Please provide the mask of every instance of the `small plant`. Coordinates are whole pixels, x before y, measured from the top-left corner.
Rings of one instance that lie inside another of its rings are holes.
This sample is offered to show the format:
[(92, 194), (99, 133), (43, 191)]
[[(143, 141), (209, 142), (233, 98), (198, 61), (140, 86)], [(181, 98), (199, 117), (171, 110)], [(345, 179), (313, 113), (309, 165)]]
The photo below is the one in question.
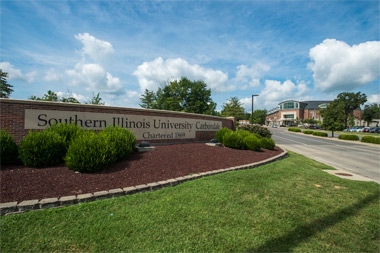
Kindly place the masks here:
[(115, 146), (110, 142), (110, 138), (108, 138), (103, 134), (97, 134), (92, 131), (86, 131), (80, 135), (72, 141), (70, 145), (66, 154), (65, 161), (66, 165), (69, 169), (81, 172), (93, 172), (98, 171), (105, 168), (110, 165), (116, 161), (116, 153)]
[(230, 148), (237, 149), (242, 149), (245, 147), (244, 142), (243, 136), (241, 135), (237, 132), (228, 132), (224, 135), (223, 140), (223, 145)]
[(328, 137), (328, 134), (324, 132), (314, 132), (313, 135), (315, 136)]
[(113, 145), (113, 149), (116, 153), (114, 154), (116, 158), (116, 161), (121, 161), (127, 159), (133, 152), (136, 142), (136, 138), (134, 134), (129, 130), (126, 129), (119, 126), (115, 127), (108, 127), (100, 132), (99, 135), (103, 136), (103, 137), (108, 139), (107, 142), (111, 144), (109, 145)]
[(275, 142), (272, 139), (268, 138), (262, 138), (261, 140), (260, 138), (260, 143), (261, 147), (266, 149), (273, 150), (274, 150), (275, 146)]
[(288, 131), (297, 132), (301, 132), (301, 129), (297, 128), (293, 128), (292, 127), (288, 128)]
[(85, 131), (79, 127), (81, 126), (77, 126), (73, 124), (68, 124), (61, 123), (50, 126), (48, 129), (44, 130), (46, 131), (53, 132), (59, 134), (63, 139), (67, 148), (68, 148), (72, 140), (74, 139), (80, 134), (84, 132)]
[(16, 161), (18, 154), (18, 149), (16, 144), (11, 134), (9, 134), (6, 130), (2, 129), (0, 131), (0, 156), (1, 164), (8, 164), (13, 163)]
[(250, 132), (253, 133), (260, 135), (260, 137), (262, 137), (271, 138), (272, 134), (271, 131), (264, 127), (262, 127), (258, 125), (243, 125), (239, 127), (239, 130), (245, 130)]
[(31, 132), (20, 142), (19, 149), (19, 156), (24, 166), (35, 167), (44, 167), (48, 166), (57, 165), (63, 162), (63, 158), (66, 150), (65, 143), (62, 137), (56, 133), (48, 131), (43, 131), (41, 132)]
[(372, 136), (364, 136), (361, 138), (361, 142), (365, 142), (369, 143), (380, 144), (380, 138)]
[(302, 133), (307, 134), (312, 134), (315, 132), (311, 130), (306, 130)]
[(348, 135), (340, 134), (338, 137), (338, 139), (347, 140), (359, 141), (359, 136), (355, 135)]
[(223, 143), (223, 138), (226, 133), (232, 133), (233, 131), (231, 129), (227, 128), (223, 128), (219, 129), (216, 133), (215, 138), (216, 138), (218, 142)]
[(246, 148), (253, 151), (260, 151), (261, 147), (260, 139), (259, 139), (253, 134), (249, 134), (251, 135), (246, 136), (243, 141)]

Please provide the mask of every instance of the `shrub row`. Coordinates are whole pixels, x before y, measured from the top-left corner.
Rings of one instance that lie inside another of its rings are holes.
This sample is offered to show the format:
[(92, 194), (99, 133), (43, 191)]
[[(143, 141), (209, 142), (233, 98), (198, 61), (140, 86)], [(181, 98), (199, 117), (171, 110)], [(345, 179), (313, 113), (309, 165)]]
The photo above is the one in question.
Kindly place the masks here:
[(359, 136), (355, 135), (348, 135), (340, 134), (338, 137), (338, 139), (346, 140), (350, 140), (359, 141)]
[(269, 138), (263, 137), (256, 133), (252, 133), (248, 131), (244, 130), (233, 131), (227, 128), (221, 128), (216, 134), (216, 139), (220, 142), (226, 147), (237, 149), (246, 149), (254, 151), (260, 151), (261, 148), (264, 148), (273, 150), (275, 146), (275, 142)]
[(311, 130), (306, 130), (302, 133), (307, 134), (312, 134), (315, 132)]
[(264, 127), (257, 125), (242, 125), (238, 127), (238, 130), (245, 130), (250, 132), (253, 133), (260, 135), (261, 137), (270, 138), (271, 138), (272, 134), (271, 131)]
[(328, 134), (324, 132), (319, 132), (315, 131), (315, 133), (314, 131), (312, 135), (316, 136), (327, 137), (328, 137)]
[(364, 136), (361, 138), (361, 142), (365, 142), (369, 143), (380, 144), (380, 138), (372, 136)]
[(293, 128), (292, 127), (288, 128), (288, 131), (297, 132), (301, 132), (301, 129), (297, 128)]
[[(100, 170), (115, 162), (127, 159), (134, 149), (136, 138), (132, 132), (121, 127), (109, 127), (96, 133), (95, 131), (85, 131), (78, 126), (62, 124), (58, 124), (40, 132), (30, 132), (20, 143), (18, 149), (19, 157), (24, 166), (33, 167), (37, 168), (42, 167), (57, 165), (65, 162), (66, 166), (70, 169), (83, 172), (91, 172)], [(8, 163), (7, 157), (17, 156), (17, 147), (11, 135), (2, 130), (1, 133), (1, 163)]]

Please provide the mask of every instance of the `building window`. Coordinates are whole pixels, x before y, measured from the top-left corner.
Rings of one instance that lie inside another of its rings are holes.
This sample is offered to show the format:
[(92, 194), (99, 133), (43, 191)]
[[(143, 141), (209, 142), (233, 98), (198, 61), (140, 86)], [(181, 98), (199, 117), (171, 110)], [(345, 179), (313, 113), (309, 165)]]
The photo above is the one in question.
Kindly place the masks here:
[(288, 114), (284, 115), (284, 118), (287, 119), (294, 119), (294, 114)]
[(282, 108), (282, 103), (280, 106), (280, 110), (282, 110), (283, 106)]
[(284, 109), (294, 109), (294, 103), (292, 102), (286, 102), (288, 103), (284, 103)]
[(299, 104), (298, 103), (294, 103), (296, 104), (296, 108), (299, 108)]

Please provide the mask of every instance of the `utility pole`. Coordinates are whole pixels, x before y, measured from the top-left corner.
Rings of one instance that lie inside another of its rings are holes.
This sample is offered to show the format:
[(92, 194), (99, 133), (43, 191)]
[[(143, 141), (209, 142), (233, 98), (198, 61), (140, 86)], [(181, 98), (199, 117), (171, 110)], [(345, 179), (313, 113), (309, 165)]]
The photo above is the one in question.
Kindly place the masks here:
[(254, 96), (260, 96), (256, 94), (254, 95), (252, 95), (252, 109), (251, 120), (251, 124), (253, 124), (253, 115), (254, 101)]

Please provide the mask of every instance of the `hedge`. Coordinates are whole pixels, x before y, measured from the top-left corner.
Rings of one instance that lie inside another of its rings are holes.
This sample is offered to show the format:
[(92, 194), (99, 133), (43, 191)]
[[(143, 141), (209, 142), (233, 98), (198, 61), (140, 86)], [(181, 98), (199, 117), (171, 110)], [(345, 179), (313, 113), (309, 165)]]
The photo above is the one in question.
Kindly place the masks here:
[(297, 132), (301, 132), (301, 129), (297, 128), (293, 128), (292, 127), (288, 128), (288, 131)]
[(347, 140), (359, 141), (359, 136), (355, 135), (346, 135), (342, 134), (338, 136), (338, 139)]
[(328, 137), (328, 134), (324, 132), (313, 132), (314, 137), (315, 136)]
[(379, 138), (372, 136), (364, 136), (361, 138), (361, 142), (365, 142), (369, 143), (380, 144), (380, 138)]
[(315, 132), (311, 130), (306, 130), (302, 133), (307, 134), (312, 134)]

